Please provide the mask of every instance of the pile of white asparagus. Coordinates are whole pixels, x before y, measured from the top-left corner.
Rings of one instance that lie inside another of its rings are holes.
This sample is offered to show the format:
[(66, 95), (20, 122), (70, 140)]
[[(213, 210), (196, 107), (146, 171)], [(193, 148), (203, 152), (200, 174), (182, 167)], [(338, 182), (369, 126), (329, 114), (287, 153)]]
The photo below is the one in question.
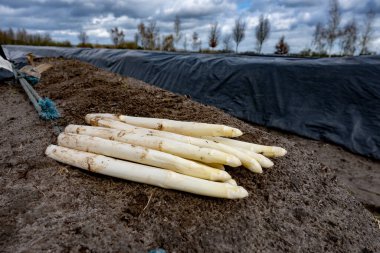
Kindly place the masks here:
[(262, 173), (262, 168), (268, 168), (273, 166), (273, 162), (266, 157), (277, 157), (286, 155), (286, 150), (282, 148), (273, 146), (266, 146), (239, 141), (230, 138), (241, 136), (242, 132), (238, 129), (223, 125), (177, 121), (164, 119), (136, 117), (102, 113), (86, 115), (85, 120), (91, 126), (79, 125), (68, 125), (63, 133), (58, 136), (58, 145), (50, 145), (46, 150), (46, 155), (60, 162), (93, 172), (137, 182), (158, 186), (163, 188), (179, 190), (196, 194), (213, 197), (233, 199), (247, 197), (248, 193), (245, 189), (237, 184), (225, 170), (224, 166), (236, 167), (243, 166), (255, 173)]

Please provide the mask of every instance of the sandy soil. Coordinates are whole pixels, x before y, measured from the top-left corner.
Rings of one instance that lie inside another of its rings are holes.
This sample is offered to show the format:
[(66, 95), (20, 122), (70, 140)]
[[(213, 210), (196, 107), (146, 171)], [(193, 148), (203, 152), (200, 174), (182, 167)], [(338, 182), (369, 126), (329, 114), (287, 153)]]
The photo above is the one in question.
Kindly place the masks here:
[(278, 134), (297, 143), (297, 147), (306, 149), (312, 151), (316, 157), (318, 161), (324, 164), (333, 170), (337, 176), (338, 182), (341, 186), (345, 188), (380, 220), (380, 161), (379, 161), (365, 157), (349, 152), (343, 148), (330, 143), (316, 141), (285, 133), (272, 130), (268, 130), (272, 133)]
[[(160, 246), (170, 252), (305, 252), (380, 252), (380, 229), (372, 214), (341, 185), (353, 190), (357, 181), (378, 183), (378, 163), (349, 153), (332, 145), (308, 140), (295, 136), (247, 124), (212, 107), (199, 104), (185, 97), (162, 90), (131, 78), (123, 78), (80, 62), (69, 60), (53, 60), (54, 67), (43, 75), (43, 80), (37, 87), (38, 92), (55, 100), (63, 116), (56, 122), (40, 121), (20, 87), (7, 84), (0, 85), (0, 158), (0, 252), (7, 252), (116, 252), (143, 252)], [(242, 168), (228, 169), (235, 179), (250, 192), (249, 198), (234, 201), (208, 198), (121, 180), (94, 174), (58, 163), (44, 156), (43, 152), (47, 145), (56, 142), (56, 137), (66, 124), (73, 123), (84, 124), (83, 116), (90, 112), (108, 112), (225, 124), (238, 127), (245, 132), (242, 140), (285, 147), (289, 152), (286, 157), (274, 160), (275, 166), (259, 175), (253, 174)], [(374, 208), (378, 205), (378, 191), (370, 186), (363, 192), (374, 192), (373, 198)], [(356, 191), (352, 191), (358, 199), (370, 203)], [(365, 172), (363, 176), (350, 168)]]

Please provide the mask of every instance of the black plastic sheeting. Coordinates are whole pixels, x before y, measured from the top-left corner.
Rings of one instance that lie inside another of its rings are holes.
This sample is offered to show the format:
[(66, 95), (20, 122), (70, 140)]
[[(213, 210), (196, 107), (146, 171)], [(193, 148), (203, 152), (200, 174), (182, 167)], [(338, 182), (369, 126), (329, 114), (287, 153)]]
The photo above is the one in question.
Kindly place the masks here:
[(0, 44), (0, 55), (3, 59), (7, 60), (7, 59), (3, 50), (2, 46)]
[(8, 59), (24, 59), (25, 54), (30, 52), (39, 57), (61, 57), (78, 59), (119, 74), (136, 78), (170, 91), (191, 96), (194, 100), (220, 108), (243, 120), (288, 131), (318, 140), (327, 140), (343, 146), (352, 151), (370, 157), (380, 159), (380, 56), (352, 57), (324, 59), (311, 59), (276, 57), (258, 57), (227, 55), (211, 55), (183, 53), (172, 53), (120, 50), (14, 46), (4, 46)]
[(0, 66), (0, 82), (1, 80), (12, 79), (14, 77), (13, 72), (8, 71), (10, 70), (5, 69)]
[(7, 67), (3, 65), (4, 61), (6, 62), (7, 59), (3, 50), (0, 44), (0, 81), (3, 80), (12, 78), (14, 76), (12, 71), (10, 71)]

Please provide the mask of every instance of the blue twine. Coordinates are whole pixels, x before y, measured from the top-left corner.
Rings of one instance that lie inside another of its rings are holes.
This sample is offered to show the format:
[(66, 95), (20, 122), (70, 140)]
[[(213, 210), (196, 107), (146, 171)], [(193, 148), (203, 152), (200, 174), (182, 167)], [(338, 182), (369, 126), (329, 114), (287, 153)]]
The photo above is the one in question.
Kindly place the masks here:
[(42, 119), (47, 120), (53, 120), (59, 118), (60, 118), (60, 114), (57, 109), (54, 102), (51, 99), (47, 98), (43, 98), (38, 100), (38, 104), (39, 104), (42, 110), (41, 110), (40, 114), (39, 114)]
[(40, 79), (34, 76), (26, 75), (25, 73), (15, 70), (18, 72), (16, 72), (17, 74), (16, 79), (19, 79), (24, 78), (30, 85), (35, 86), (40, 80)]
[(38, 84), (38, 83), (40, 79), (36, 77), (32, 76), (27, 76), (27, 75), (23, 78), (28, 81), (28, 83), (32, 85), (33, 86), (37, 84)]
[(158, 248), (157, 249), (153, 249), (148, 251), (148, 253), (167, 253), (164, 249)]

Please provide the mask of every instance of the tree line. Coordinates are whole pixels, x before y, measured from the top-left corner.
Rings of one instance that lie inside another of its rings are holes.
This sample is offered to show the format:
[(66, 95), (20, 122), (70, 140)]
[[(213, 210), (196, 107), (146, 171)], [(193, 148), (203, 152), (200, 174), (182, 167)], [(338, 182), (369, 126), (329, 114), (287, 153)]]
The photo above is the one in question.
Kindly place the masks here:
[[(182, 22), (179, 16), (176, 16), (174, 21), (173, 30), (173, 34), (159, 36), (159, 29), (155, 20), (151, 20), (146, 23), (140, 22), (137, 27), (137, 31), (134, 36), (134, 47), (137, 48), (148, 50), (176, 51), (176, 49), (180, 48), (180, 41), (183, 41), (182, 47), (185, 52), (190, 48), (194, 51), (207, 51), (202, 48), (202, 42), (199, 36), (199, 33), (195, 31), (192, 33), (190, 38), (182, 32)], [(232, 52), (232, 41), (234, 41), (236, 46), (234, 51), (238, 52), (239, 44), (244, 40), (246, 33), (246, 22), (241, 19), (237, 19), (231, 34), (227, 34), (222, 37), (218, 22), (211, 24), (208, 37), (208, 44), (211, 49), (214, 50), (223, 42), (223, 52)], [(262, 45), (269, 36), (270, 30), (269, 20), (261, 15), (259, 25), (256, 32), (256, 37), (259, 38), (257, 48), (259, 48), (259, 52), (261, 52)], [(126, 43), (124, 39), (125, 35), (124, 31), (116, 27), (109, 31), (110, 33), (111, 40), (116, 48), (124, 48)], [(85, 45), (87, 37), (85, 36), (85, 32), (78, 37), (81, 45)]]
[[(164, 35), (160, 36), (160, 30), (155, 20), (151, 20), (145, 23), (141, 21), (137, 26), (137, 31), (134, 35), (133, 41), (125, 41), (125, 33), (121, 28), (115, 27), (109, 30), (112, 45), (90, 44), (89, 37), (85, 31), (81, 31), (78, 36), (79, 42), (78, 47), (100, 47), (130, 49), (159, 50), (166, 51), (190, 50), (207, 53), (222, 52), (238, 52), (240, 43), (246, 39), (247, 29), (246, 21), (241, 18), (236, 19), (231, 31), (226, 34), (222, 34), (219, 23), (215, 22), (210, 25), (207, 40), (208, 48), (202, 48), (203, 44), (197, 31), (193, 31), (190, 37), (182, 32), (182, 22), (179, 16), (176, 16), (173, 23), (173, 32), (168, 35)], [(338, 0), (330, 0), (328, 12), (328, 19), (326, 23), (318, 23), (315, 27), (311, 44), (312, 48), (308, 48), (301, 51), (298, 55), (307, 56), (331, 56), (334, 48), (340, 49), (339, 55), (370, 54), (369, 45), (372, 39), (375, 12), (371, 10), (367, 12), (363, 21), (359, 23), (354, 18), (342, 26), (341, 22), (342, 16)], [(14, 30), (10, 28), (8, 30), (0, 31), (0, 44), (17, 44), (47, 46), (71, 46), (70, 41), (59, 42), (53, 41), (49, 34), (28, 34), (25, 29)], [(255, 41), (255, 49), (254, 53), (261, 54), (263, 46), (268, 41), (271, 31), (270, 19), (261, 14), (257, 25), (254, 29)], [(281, 35), (274, 49), (274, 54), (285, 55), (289, 54), (290, 47), (285, 39), (285, 35)], [(222, 46), (222, 50), (216, 50), (217, 46)]]
[(336, 43), (340, 50), (340, 55), (353, 55), (357, 52), (361, 55), (371, 53), (368, 47), (372, 37), (373, 29), (373, 25), (375, 17), (375, 12), (371, 9), (367, 11), (364, 21), (360, 26), (354, 17), (342, 27), (341, 25), (342, 15), (338, 0), (330, 0), (328, 20), (326, 24), (320, 23), (317, 24), (313, 35), (313, 41), (312, 43), (317, 53), (322, 55), (327, 53), (330, 57), (333, 49)]
[(28, 33), (25, 29), (20, 29), (16, 30), (16, 31), (11, 28), (10, 28), (6, 30), (0, 30), (0, 44), (19, 45), (25, 45), (48, 46), (53, 46), (70, 47), (72, 46), (70, 42), (71, 41), (64, 41), (62, 42), (54, 41), (51, 37), (49, 33), (41, 34), (40, 33), (32, 34)]
[[(324, 24), (320, 22), (316, 24), (311, 45), (313, 47), (300, 51), (300, 55), (309, 56), (331, 56), (334, 48), (337, 47), (340, 55), (350, 56), (356, 54), (370, 54), (369, 45), (372, 39), (373, 27), (375, 16), (375, 12), (369, 9), (360, 25), (354, 18), (342, 26), (341, 22), (342, 16), (338, 0), (330, 0), (328, 12), (328, 21)], [(214, 52), (219, 45), (222, 45), (223, 49), (217, 52), (238, 52), (239, 45), (246, 37), (247, 30), (246, 21), (240, 18), (236, 20), (231, 32), (227, 34), (222, 35), (218, 22), (212, 23), (208, 33), (208, 45), (211, 50), (207, 49), (202, 49), (202, 42), (198, 34), (195, 30), (190, 37), (182, 33), (180, 16), (176, 16), (174, 21), (173, 34), (171, 34), (160, 37), (156, 21), (152, 20), (146, 23), (142, 22), (137, 26), (137, 31), (135, 35), (134, 48), (141, 48), (147, 50), (153, 50), (174, 51), (180, 47), (178, 42), (183, 41), (182, 47), (184, 51), (188, 51), (189, 43), (193, 51), (208, 52)], [(254, 31), (255, 39), (255, 53), (261, 54), (263, 46), (270, 36), (271, 30), (270, 20), (262, 14)], [(285, 35), (282, 35), (275, 46), (274, 54), (284, 55), (289, 54), (290, 46), (285, 40)], [(122, 46), (124, 39), (124, 33), (117, 35), (118, 27), (110, 30), (111, 38), (122, 36), (117, 40), (112, 39), (116, 47)], [(233, 48), (233, 42), (235, 47)]]

